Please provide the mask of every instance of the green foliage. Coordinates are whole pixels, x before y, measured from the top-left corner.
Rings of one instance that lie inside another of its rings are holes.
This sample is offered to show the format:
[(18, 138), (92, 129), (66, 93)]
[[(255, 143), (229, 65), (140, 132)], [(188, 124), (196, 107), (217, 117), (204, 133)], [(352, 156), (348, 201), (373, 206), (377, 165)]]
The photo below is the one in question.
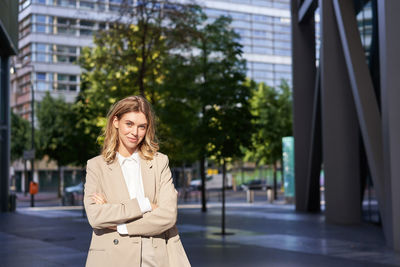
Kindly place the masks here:
[(251, 116), (248, 101), (251, 95), (250, 88), (246, 83), (246, 63), (242, 57), (242, 47), (239, 41), (239, 36), (230, 26), (231, 18), (222, 16), (204, 27), (197, 41), (197, 47), (201, 52), (200, 56), (194, 61), (199, 71), (199, 80), (202, 81), (197, 88), (197, 98), (202, 107), (199, 132), (200, 131), (203, 143), (207, 145), (207, 154), (213, 157), (219, 161), (234, 157), (239, 157), (242, 155), (241, 146), (247, 147), (250, 145), (249, 138), (252, 132)]
[(76, 161), (76, 155), (80, 153), (80, 148), (75, 146), (74, 143), (80, 137), (75, 130), (76, 118), (71, 104), (67, 103), (61, 98), (56, 99), (51, 97), (49, 93), (47, 92), (44, 98), (38, 105), (37, 111), (36, 113), (39, 124), (39, 141), (38, 154), (43, 156), (48, 155), (50, 159), (55, 160), (59, 166), (65, 166)]
[[(84, 134), (86, 141), (95, 145), (87, 149), (86, 158), (92, 157), (99, 147), (96, 143), (97, 138), (105, 124), (107, 112), (113, 103), (127, 96), (140, 94), (146, 97), (153, 105), (158, 114), (164, 117), (158, 123), (158, 131), (161, 142), (161, 149), (180, 151), (186, 146), (181, 134), (176, 134), (177, 130), (172, 131), (177, 118), (186, 118), (184, 114), (180, 117), (174, 116), (173, 110), (168, 109), (172, 106), (163, 102), (169, 95), (165, 89), (166, 77), (169, 73), (174, 54), (178, 51), (184, 52), (190, 47), (189, 43), (197, 25), (203, 16), (201, 9), (196, 5), (173, 3), (168, 1), (164, 2), (161, 9), (159, 1), (152, 1), (148, 0), (139, 2), (134, 8), (130, 7), (121, 10), (121, 18), (124, 22), (116, 21), (109, 30), (99, 32), (94, 38), (94, 47), (83, 49), (79, 62), (83, 72), (81, 78), (81, 92), (75, 106), (79, 117), (78, 127)], [(176, 160), (181, 160), (177, 155)], [(128, 19), (132, 19), (131, 24)]]
[(292, 103), (290, 89), (286, 81), (282, 81), (281, 87), (275, 88), (271, 87), (262, 83), (258, 84), (256, 90), (253, 91), (253, 95), (251, 99), (251, 110), (255, 118), (253, 123), (257, 130), (251, 137), (252, 145), (252, 149), (246, 151), (246, 160), (254, 161), (259, 164), (274, 164), (277, 160), (281, 159), (282, 153), (282, 137), (289, 136), (292, 134)]
[(192, 47), (190, 53), (184, 54), (174, 54), (170, 56), (166, 66), (168, 70), (164, 82), (160, 87), (160, 93), (162, 97), (158, 103), (157, 110), (161, 121), (167, 123), (167, 127), (161, 128), (161, 133), (165, 140), (163, 147), (167, 153), (178, 154), (175, 159), (179, 161), (192, 162), (203, 157), (209, 156), (221, 163), (221, 160), (241, 156), (240, 146), (249, 146), (252, 127), (248, 100), (251, 95), (250, 88), (245, 80), (246, 65), (242, 57), (242, 47), (239, 42), (239, 37), (230, 27), (231, 19), (227, 17), (221, 17), (210, 23), (206, 24), (206, 16), (204, 21), (198, 25), (191, 43)]
[(12, 112), (11, 113), (11, 162), (23, 156), (23, 151), (31, 148), (31, 126), (30, 122), (26, 120)]

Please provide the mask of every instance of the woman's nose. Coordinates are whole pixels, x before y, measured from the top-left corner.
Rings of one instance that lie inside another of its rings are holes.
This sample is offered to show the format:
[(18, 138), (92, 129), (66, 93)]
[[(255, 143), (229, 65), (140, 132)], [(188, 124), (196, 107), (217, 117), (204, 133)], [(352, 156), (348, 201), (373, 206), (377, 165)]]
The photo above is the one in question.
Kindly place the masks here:
[(133, 127), (132, 132), (133, 135), (136, 136), (137, 136), (138, 131), (137, 127)]

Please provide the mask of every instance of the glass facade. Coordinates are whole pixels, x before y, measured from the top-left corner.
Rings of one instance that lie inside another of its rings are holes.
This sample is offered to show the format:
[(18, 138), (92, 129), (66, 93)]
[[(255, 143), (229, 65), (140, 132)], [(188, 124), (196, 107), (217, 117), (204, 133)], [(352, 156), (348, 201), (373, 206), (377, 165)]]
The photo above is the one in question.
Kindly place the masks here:
[[(279, 86), (283, 78), (291, 84), (291, 64), (278, 64), (270, 60), (261, 60), (262, 56), (267, 56), (289, 58), (291, 57), (291, 34), (290, 17), (285, 17), (275, 16), (256, 13), (250, 13), (212, 8), (206, 8), (205, 11), (211, 21), (222, 15), (231, 17), (233, 21), (232, 26), (240, 36), (243, 47), (244, 54), (253, 55), (261, 55), (260, 60), (256, 61), (247, 59), (248, 76), (259, 82), (263, 82), (271, 86)], [(249, 1), (220, 1), (218, 2), (234, 3), (238, 4), (257, 5), (263, 7), (267, 7), (283, 9), (289, 11), (290, 9), (290, 1)]]

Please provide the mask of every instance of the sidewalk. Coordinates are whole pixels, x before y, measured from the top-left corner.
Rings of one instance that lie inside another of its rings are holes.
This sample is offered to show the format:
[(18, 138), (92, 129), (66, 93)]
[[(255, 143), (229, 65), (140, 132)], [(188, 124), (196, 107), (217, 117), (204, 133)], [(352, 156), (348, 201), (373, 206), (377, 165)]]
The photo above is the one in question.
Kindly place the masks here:
[[(216, 202), (209, 203), (207, 213), (200, 212), (200, 204), (179, 204), (178, 227), (181, 233), (182, 241), (193, 266), (227, 266), (231, 267), (242, 266), (381, 266), (400, 266), (400, 255), (384, 247), (383, 235), (380, 228), (373, 225), (364, 224), (359, 226), (339, 226), (325, 223), (323, 215), (295, 213), (293, 205), (273, 205), (264, 201), (251, 204), (234, 202), (228, 203), (226, 212), (227, 232), (232, 234), (224, 237), (216, 234), (220, 232), (221, 204)], [(18, 208), (15, 214), (0, 214), (0, 253), (1, 257), (0, 266), (84, 266), (91, 235), (91, 228), (82, 214), (82, 207), (54, 207)]]

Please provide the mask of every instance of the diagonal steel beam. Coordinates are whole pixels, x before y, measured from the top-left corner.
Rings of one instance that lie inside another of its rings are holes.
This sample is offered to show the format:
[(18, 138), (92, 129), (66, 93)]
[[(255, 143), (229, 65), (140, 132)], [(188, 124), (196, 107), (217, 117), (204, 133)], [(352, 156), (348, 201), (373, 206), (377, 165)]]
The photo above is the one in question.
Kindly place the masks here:
[(368, 162), (376, 191), (385, 234), (387, 238), (387, 223), (385, 206), (384, 189), (383, 162), (382, 134), (380, 113), (371, 77), (368, 68), (358, 29), (354, 10), (353, 1), (343, 0), (333, 0), (334, 8), (346, 63), (351, 85), (358, 118), (365, 147)]
[(322, 147), (321, 124), (321, 94), (320, 71), (320, 67), (315, 71), (317, 71), (316, 75), (314, 93), (313, 107), (312, 122), (312, 128), (310, 138), (310, 147), (308, 156), (307, 183), (305, 205), (308, 211), (315, 212), (320, 211), (320, 175), (322, 159)]
[(306, 16), (307, 14), (313, 15), (315, 10), (316, 9), (318, 5), (318, 1), (316, 0), (305, 0), (301, 5), (298, 12), (298, 23), (301, 23)]

